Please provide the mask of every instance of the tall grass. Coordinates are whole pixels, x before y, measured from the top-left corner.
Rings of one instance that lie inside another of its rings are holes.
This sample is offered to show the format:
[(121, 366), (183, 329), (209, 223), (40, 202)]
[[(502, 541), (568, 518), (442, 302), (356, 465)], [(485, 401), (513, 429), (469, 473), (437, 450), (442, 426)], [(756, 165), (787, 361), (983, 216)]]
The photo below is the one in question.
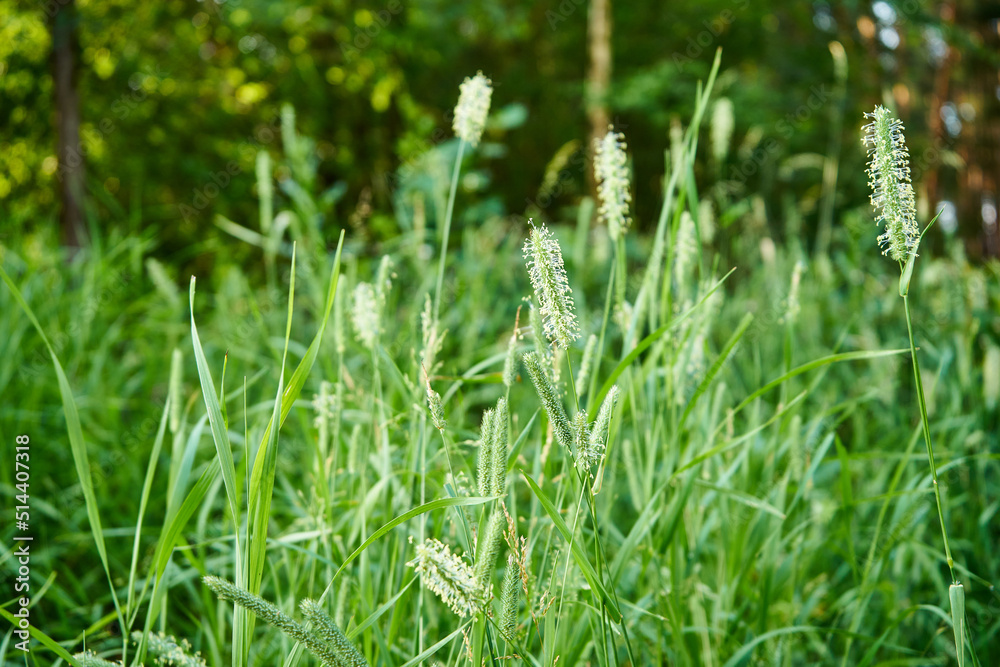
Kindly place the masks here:
[[(217, 220), (219, 255), (248, 242), (264, 260), (261, 274), (223, 262), (196, 282), (174, 271), (191, 257), (157, 257), (154, 241), (144, 234), (109, 235), (68, 265), (30, 242), (3, 249), (0, 387), (17, 401), (3, 412), (1, 453), (10, 456), (14, 433), (30, 433), (39, 458), (34, 461), (33, 664), (151, 664), (168, 643), (209, 664), (557, 665), (947, 664), (963, 632), (979, 665), (997, 662), (1000, 600), (992, 586), (1000, 571), (991, 525), (998, 506), (995, 387), (988, 367), (1000, 309), (997, 266), (973, 267), (950, 241), (945, 258), (924, 251), (909, 335), (895, 308), (899, 282), (878, 262), (861, 205), (832, 230), (828, 253), (806, 257), (799, 242), (777, 247), (753, 224), (733, 238), (711, 229), (713, 215), (733, 205), (727, 192), (696, 180), (697, 151), (719, 66), (719, 58), (668, 152), (660, 213), (650, 238), (598, 225), (545, 221), (564, 273), (547, 283), (572, 292), (572, 305), (537, 294), (521, 255), (528, 221), (512, 218), (461, 229), (457, 249), (447, 241), (454, 209), (464, 204), (457, 177), (443, 177), (452, 202), (432, 219), (442, 233), (441, 254), (428, 259), (419, 226), (375, 255), (324, 219), (312, 161), (302, 159), (291, 112), (283, 128), (291, 185), (273, 188), (269, 156), (259, 160), (262, 202), (258, 223)], [(933, 489), (948, 494), (942, 511), (964, 596), (949, 609)], [(945, 444), (930, 453), (938, 487), (917, 444), (922, 436)], [(913, 376), (907, 357), (918, 346), (922, 364)], [(13, 496), (13, 474), (4, 467), (0, 486)], [(8, 641), (0, 645), (0, 659), (20, 660)], [(924, 396), (919, 421), (912, 409), (914, 392)]]

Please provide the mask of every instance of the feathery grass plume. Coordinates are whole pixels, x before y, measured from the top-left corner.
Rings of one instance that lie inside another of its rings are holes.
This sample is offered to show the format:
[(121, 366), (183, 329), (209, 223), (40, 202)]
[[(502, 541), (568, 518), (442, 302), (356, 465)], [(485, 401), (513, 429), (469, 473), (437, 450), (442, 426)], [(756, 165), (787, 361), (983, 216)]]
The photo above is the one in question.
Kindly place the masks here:
[(805, 265), (802, 260), (798, 260), (795, 265), (791, 278), (788, 296), (786, 300), (786, 311), (783, 317), (779, 319), (779, 323), (791, 322), (795, 321), (800, 310), (799, 294), (799, 290), (801, 279), (805, 269)]
[(460, 86), (460, 93), (459, 100), (454, 110), (453, 129), (457, 136), (472, 146), (477, 146), (484, 130), (491, 101), (492, 89), (491, 80), (485, 76), (480, 71), (472, 78), (467, 77)]
[(519, 331), (518, 327), (521, 308), (519, 305), (516, 315), (514, 328), (511, 337), (508, 342), (507, 353), (502, 376), (504, 385), (509, 389), (515, 384), (517, 376), (517, 366), (516, 349), (519, 336)]
[(712, 201), (708, 199), (703, 199), (699, 201), (698, 212), (698, 230), (701, 241), (706, 244), (710, 244), (714, 238), (716, 225), (714, 210)]
[(290, 637), (301, 643), (316, 657), (326, 665), (340, 667), (339, 657), (333, 648), (323, 640), (290, 617), (273, 604), (256, 595), (237, 586), (231, 582), (220, 577), (206, 576), (203, 581), (219, 598), (231, 601), (252, 612), (260, 619), (284, 632)]
[(352, 320), (356, 333), (356, 337), (368, 350), (373, 350), (380, 332), (380, 311), (375, 289), (369, 282), (359, 282), (353, 291), (352, 308)]
[(375, 295), (380, 314), (384, 309), (388, 294), (392, 286), (392, 279), (394, 275), (392, 272), (393, 263), (390, 255), (384, 255), (381, 259), (376, 277), (375, 286)]
[(580, 409), (574, 416), (572, 422), (572, 426), (574, 441), (573, 453), (577, 467), (584, 470), (589, 469), (591, 457), (589, 453), (590, 431), (586, 409)]
[(516, 563), (513, 554), (509, 554), (501, 591), (501, 609), (500, 628), (505, 637), (509, 640), (516, 638), (517, 628), (517, 618), (518, 602), (521, 585), (519, 568)]
[(476, 614), (483, 600), (484, 595), (470, 566), (457, 555), (452, 554), (448, 546), (433, 538), (429, 538), (415, 547), (416, 557), (406, 564), (414, 569), (420, 576), (423, 585), (440, 597), (445, 604), (461, 617)]
[(182, 390), (183, 358), (182, 352), (178, 348), (174, 348), (172, 352), (169, 385), (169, 394), (171, 403), (170, 408), (169, 424), (171, 433), (176, 434), (180, 429), (183, 412), (181, 396)]
[(440, 394), (431, 388), (430, 382), (427, 381), (426, 386), (428, 405), (432, 423), (439, 431), (443, 431), (447, 423), (444, 417), (443, 412), (442, 400)]
[(122, 667), (122, 662), (111, 662), (99, 657), (96, 653), (89, 650), (84, 652), (78, 653), (73, 656), (84, 667)]
[(598, 338), (595, 334), (591, 334), (588, 338), (586, 342), (579, 370), (576, 377), (575, 384), (579, 391), (585, 391), (595, 356)]
[(523, 251), (532, 285), (543, 321), (545, 335), (557, 347), (565, 349), (578, 337), (578, 330), (574, 312), (574, 305), (565, 270), (560, 246), (544, 225), (536, 228), (529, 218), (531, 229), (523, 247)]
[(578, 466), (582, 458), (585, 463), (584, 469), (599, 465), (605, 454), (611, 419), (621, 391), (617, 385), (613, 385), (605, 397), (599, 410), (597, 418), (593, 424), (587, 444), (586, 451), (583, 455), (578, 455)]
[(493, 458), (492, 450), (495, 443), (495, 410), (491, 408), (484, 412), (482, 420), (477, 472), (477, 486), (480, 497), (490, 495)]
[(909, 156), (903, 133), (904, 126), (900, 120), (892, 118), (888, 109), (880, 105), (872, 112), (864, 115), (873, 120), (862, 128), (865, 133), (862, 140), (865, 145), (870, 159), (868, 169), (869, 185), (872, 189), (871, 202), (877, 213), (876, 223), (884, 222), (885, 232), (877, 238), (884, 255), (888, 254), (894, 260), (902, 262), (914, 252), (919, 238), (919, 230), (917, 225), (914, 193), (910, 179)]
[(545, 336), (544, 326), (538, 305), (530, 299), (526, 299), (529, 304), (529, 324), (535, 344), (535, 348), (542, 357), (547, 363), (551, 363), (552, 357), (552, 350)]
[(984, 356), (982, 388), (985, 407), (989, 410), (994, 410), (1000, 400), (1000, 347), (991, 343), (987, 343), (987, 348)]
[[(179, 643), (175, 638), (160, 632), (150, 634), (147, 639), (148, 652), (156, 657), (156, 664), (177, 667), (206, 667), (206, 661), (197, 653), (191, 656), (192, 645), (185, 639), (181, 639)], [(143, 633), (135, 630), (130, 636), (137, 644), (141, 641)]]
[(734, 128), (734, 107), (732, 101), (725, 97), (721, 97), (714, 103), (711, 124), (711, 144), (712, 154), (717, 164), (722, 163), (726, 158)]
[(477, 556), (474, 573), (477, 582), (486, 597), (490, 596), (492, 585), (492, 575), (502, 540), (505, 523), (503, 512), (498, 508), (493, 510), (483, 534), (478, 539), (476, 548)]
[(597, 183), (600, 205), (598, 210), (599, 218), (607, 224), (611, 239), (616, 240), (627, 231), (630, 222), (629, 207), (631, 200), (629, 174), (628, 175), (625, 136), (621, 133), (616, 133), (610, 128), (603, 138), (595, 139), (594, 144), (595, 157), (594, 162), (594, 176)]
[(339, 658), (338, 667), (368, 667), (369, 663), (358, 649), (345, 635), (323, 608), (319, 602), (311, 599), (304, 599), (299, 605), (303, 615), (323, 637), (327, 644), (334, 649)]
[(329, 427), (332, 416), (332, 408), (335, 397), (332, 393), (332, 384), (325, 380), (320, 383), (320, 393), (313, 395), (312, 405), (316, 414), (313, 422), (318, 431), (318, 440), (320, 444), (320, 451), (325, 451), (325, 444), (328, 440), (329, 436)]
[(695, 222), (689, 212), (685, 209), (681, 215), (676, 237), (674, 253), (674, 283), (675, 289), (680, 289), (687, 284), (688, 271), (696, 259), (698, 250)]
[(528, 352), (523, 355), (523, 362), (534, 385), (543, 407), (550, 421), (559, 444), (571, 452), (573, 451), (573, 432), (558, 392), (543, 363), (537, 352)]
[(490, 495), (499, 496), (505, 495), (508, 453), (508, 406), (506, 398), (500, 397), (494, 410), (492, 434), (493, 440), (491, 448), (490, 483)]
[(421, 321), (422, 347), (419, 360), (426, 380), (428, 375), (435, 373), (437, 365), (436, 358), (441, 349), (447, 330), (439, 334), (437, 321), (433, 317), (432, 301), (430, 295), (426, 293), (424, 308), (420, 315)]

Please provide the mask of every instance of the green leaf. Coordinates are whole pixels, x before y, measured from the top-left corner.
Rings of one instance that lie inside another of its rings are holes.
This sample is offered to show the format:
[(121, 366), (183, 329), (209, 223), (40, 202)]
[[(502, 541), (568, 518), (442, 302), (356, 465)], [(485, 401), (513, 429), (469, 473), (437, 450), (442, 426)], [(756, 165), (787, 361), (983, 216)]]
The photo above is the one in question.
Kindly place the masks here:
[[(51, 650), (58, 656), (74, 667), (81, 667), (79, 662), (60, 645), (39, 629), (33, 625), (29, 625), (28, 629), (30, 636), (34, 638)], [(18, 627), (18, 620), (15, 616), (5, 609), (0, 606), (0, 615), (7, 620), (16, 628)], [(37, 658), (36, 652), (32, 649), (31, 654)]]
[(621, 622), (623, 617), (618, 607), (603, 585), (593, 566), (589, 561), (577, 541), (572, 539), (572, 533), (555, 507), (531, 478), (523, 469), (519, 469), (522, 475), (546, 512), (568, 544), (572, 544), (572, 554), (574, 558), (595, 594), (599, 593), (603, 597), (605, 606), (617, 616), (617, 622)]
[(710, 297), (736, 269), (734, 268), (719, 280), (704, 296), (699, 302), (669, 322), (647, 336), (627, 355), (619, 363), (609, 376), (600, 390), (591, 400), (588, 406), (588, 413), (593, 414), (624, 370), (644, 351), (667, 332), (681, 323), (688, 317)]
[(910, 282), (914, 268), (917, 251), (924, 235), (933, 225), (941, 214), (943, 208), (928, 224), (921, 233), (914, 248), (908, 257), (904, 267), (901, 273), (899, 284), (899, 295), (903, 297), (907, 296)]
[(190, 284), (189, 298), (191, 310), (191, 329), (192, 343), (199, 375), (199, 379), (214, 442), (220, 463), (232, 518), (238, 529), (240, 513), (237, 498), (236, 472), (231, 446), (217, 393), (214, 388), (214, 382), (198, 333), (194, 315), (194, 301), (196, 278), (192, 276)]
[(70, 386), (62, 366), (49, 340), (35, 315), (22, 296), (20, 291), (5, 270), (0, 266), (0, 275), (42, 339), (50, 354), (55, 370), (67, 425), (67, 430), (71, 450), (86, 506), (90, 526), (107, 579), (119, 622), (124, 627), (125, 621), (111, 576), (104, 535), (98, 506), (93, 486), (87, 449), (83, 434), (77, 406)]
[(688, 402), (676, 428), (680, 430), (700, 397), (704, 394), (714, 378), (725, 364), (734, 348), (745, 333), (753, 319), (753, 313), (746, 313), (737, 328), (728, 341), (722, 351), (697, 388), (694, 394)]
[(334, 575), (324, 594), (325, 596), (344, 569), (374, 542), (394, 528), (412, 518), (433, 510), (456, 506), (472, 506), (487, 503), (497, 498), (496, 497), (454, 497), (434, 500), (412, 509), (396, 517), (378, 529), (369, 537), (347, 558)]

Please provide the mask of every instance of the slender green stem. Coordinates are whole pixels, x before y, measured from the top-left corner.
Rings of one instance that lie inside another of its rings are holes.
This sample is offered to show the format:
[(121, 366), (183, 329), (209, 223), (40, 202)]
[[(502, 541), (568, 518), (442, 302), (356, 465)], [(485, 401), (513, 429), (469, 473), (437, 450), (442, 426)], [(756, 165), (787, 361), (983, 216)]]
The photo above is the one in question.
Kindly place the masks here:
[(434, 321), (438, 321), (440, 309), (441, 295), (446, 261), (450, 230), (453, 214), (454, 204), (462, 159), (466, 143), (464, 140), (460, 140), (452, 177), (448, 201), (445, 216), (441, 250), (439, 264), (434, 303)]
[(932, 478), (932, 482), (942, 534), (947, 562), (953, 582), (957, 582), (943, 513), (941, 496), (933, 450), (925, 399), (914, 339), (910, 311), (908, 304), (908, 296), (904, 295), (903, 300), (911, 352), (911, 357), (920, 411), (923, 432)]

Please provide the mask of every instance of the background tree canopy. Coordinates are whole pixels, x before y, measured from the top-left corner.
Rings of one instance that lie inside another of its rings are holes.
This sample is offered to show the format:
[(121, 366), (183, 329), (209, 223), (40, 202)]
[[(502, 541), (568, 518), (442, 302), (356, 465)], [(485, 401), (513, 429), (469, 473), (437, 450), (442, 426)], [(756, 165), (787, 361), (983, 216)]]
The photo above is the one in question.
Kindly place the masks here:
[[(130, 3), (114, 0), (79, 0), (75, 25), (79, 42), (80, 153), (86, 165), (90, 223), (109, 227), (130, 219), (175, 251), (203, 237), (217, 213), (240, 222), (256, 214), (254, 169), (257, 151), (280, 153), (280, 108), (291, 104), (299, 133), (314, 140), (320, 187), (335, 199), (325, 216), (329, 239), (352, 218), (378, 240), (398, 231), (400, 167), (417, 162), (429, 147), (451, 142), (450, 115), (459, 81), (480, 69), (495, 82), (494, 113), (487, 143), (461, 187), (466, 220), (480, 222), (493, 215), (520, 214), (542, 202), (545, 217), (558, 217), (588, 191), (586, 172), (572, 154), (587, 147), (588, 4), (578, 0), (545, 3), (390, 0), (383, 2), (271, 2), (257, 1)], [(935, 2), (752, 3), (747, 0), (713, 0), (695, 3), (616, 3), (611, 10), (611, 85), (599, 101), (632, 144), (637, 226), (647, 229), (657, 213), (671, 126), (690, 116), (695, 86), (705, 76), (718, 46), (724, 54), (716, 95), (731, 100), (732, 136), (725, 144), (703, 152), (698, 178), (718, 181), (719, 204), (734, 222), (753, 217), (766, 223), (776, 238), (788, 234), (789, 217), (798, 218), (811, 245), (821, 213), (822, 156), (833, 150), (841, 154), (835, 219), (867, 202), (864, 155), (857, 136), (863, 112), (884, 101), (905, 120), (922, 210), (948, 203), (943, 229), (961, 234), (972, 256), (997, 253), (996, 206), (998, 144), (997, 3)], [(49, 19), (67, 0), (33, 3), (2, 0), (0, 4), (0, 121), (5, 129), (0, 157), (0, 202), (7, 227), (51, 226), (59, 214)], [(837, 67), (846, 67), (846, 82), (838, 84)]]

